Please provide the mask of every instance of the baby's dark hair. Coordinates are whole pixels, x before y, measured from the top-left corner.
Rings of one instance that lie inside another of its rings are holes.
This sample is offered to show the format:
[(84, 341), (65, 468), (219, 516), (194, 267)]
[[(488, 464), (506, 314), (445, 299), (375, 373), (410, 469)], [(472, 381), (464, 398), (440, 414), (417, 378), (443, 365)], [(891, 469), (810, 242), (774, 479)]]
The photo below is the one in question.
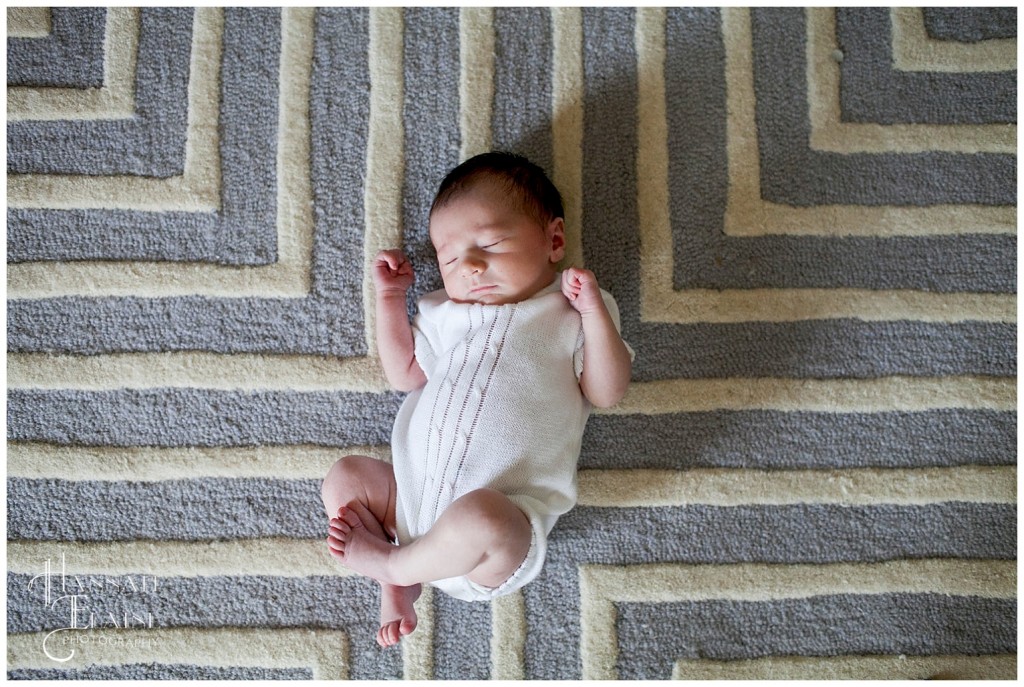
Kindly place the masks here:
[(561, 195), (542, 168), (521, 155), (499, 151), (494, 151), (473, 156), (457, 166), (444, 178), (436, 195), (430, 211), (431, 216), (439, 209), (458, 198), (482, 180), (493, 180), (504, 185), (509, 194), (517, 195), (522, 209), (536, 218), (543, 227), (556, 218), (564, 218)]

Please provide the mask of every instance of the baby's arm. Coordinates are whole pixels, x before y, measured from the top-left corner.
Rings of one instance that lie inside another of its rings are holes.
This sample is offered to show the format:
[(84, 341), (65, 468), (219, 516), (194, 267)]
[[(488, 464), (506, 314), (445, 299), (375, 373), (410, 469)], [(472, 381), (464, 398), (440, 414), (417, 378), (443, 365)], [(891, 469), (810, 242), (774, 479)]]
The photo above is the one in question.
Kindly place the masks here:
[(389, 383), (398, 391), (411, 391), (426, 384), (426, 377), (415, 357), (413, 335), (407, 312), (406, 294), (413, 281), (413, 267), (400, 250), (381, 251), (376, 257), (373, 267), (373, 276), (376, 294), (376, 331), (379, 357)]
[(584, 395), (594, 406), (609, 407), (619, 402), (625, 393), (631, 377), (631, 357), (603, 301), (597, 281), (592, 272), (577, 268), (567, 268), (562, 274), (562, 290), (572, 306), (581, 314), (584, 333), (585, 350), (580, 385)]

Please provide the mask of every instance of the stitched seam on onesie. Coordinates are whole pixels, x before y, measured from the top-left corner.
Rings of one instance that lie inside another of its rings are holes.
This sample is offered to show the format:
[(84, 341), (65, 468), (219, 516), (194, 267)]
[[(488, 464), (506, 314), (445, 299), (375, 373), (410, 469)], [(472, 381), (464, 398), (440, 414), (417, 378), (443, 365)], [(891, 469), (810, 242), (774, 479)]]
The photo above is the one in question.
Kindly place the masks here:
[[(428, 425), (427, 448), (427, 455), (430, 456), (430, 438), (433, 433), (437, 437), (436, 458), (433, 462), (435, 471), (440, 460), (444, 431), (455, 396), (458, 385), (469, 359), (469, 346), (464, 349), (463, 359), (455, 380), (451, 387), (442, 417), (440, 431), (435, 431), (433, 422), (442, 391), (443, 384), (438, 385)], [(426, 497), (428, 480), (424, 478), (421, 492), (420, 507), (426, 502)], [(454, 360), (454, 356), (448, 356), (448, 367), (442, 379), (448, 379)], [(473, 325), (471, 312), (467, 312), (469, 323), (467, 330), (466, 339), (473, 332)], [(430, 470), (429, 460), (425, 469)]]
[[(458, 433), (463, 425), (463, 420), (469, 401), (468, 392), (463, 399), (452, 435), (453, 439), (444, 468), (441, 472), (442, 477), (446, 476), (454, 454)], [(435, 489), (435, 497), (433, 509), (432, 521), (436, 521), (440, 504), (440, 498), (446, 484), (442, 479), (442, 484)], [(483, 347), (485, 353), (497, 324), (497, 315), (490, 323)], [(472, 389), (482, 366), (484, 354), (480, 354), (477, 364), (470, 378), (470, 389)]]
[(466, 460), (479, 418), (486, 400), (488, 390), (493, 379), (494, 374), (499, 363), (504, 345), (518, 306), (516, 303), (510, 311), (503, 331), (497, 344), (497, 348), (493, 362), (486, 381), (481, 393), (481, 398), (469, 430), (463, 452), (455, 476), (454, 483), (458, 484), (461, 473)]

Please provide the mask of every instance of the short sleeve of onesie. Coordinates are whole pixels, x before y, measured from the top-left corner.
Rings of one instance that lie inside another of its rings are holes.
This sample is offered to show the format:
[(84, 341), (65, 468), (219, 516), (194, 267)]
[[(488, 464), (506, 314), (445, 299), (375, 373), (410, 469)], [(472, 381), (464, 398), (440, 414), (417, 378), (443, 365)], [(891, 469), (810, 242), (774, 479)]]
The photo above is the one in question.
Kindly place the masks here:
[(413, 321), (414, 353), (417, 360), (428, 379), (432, 374), (438, 357), (443, 350), (441, 325), (443, 314), (443, 309), (448, 305), (443, 291), (428, 294), (419, 301), (417, 314)]

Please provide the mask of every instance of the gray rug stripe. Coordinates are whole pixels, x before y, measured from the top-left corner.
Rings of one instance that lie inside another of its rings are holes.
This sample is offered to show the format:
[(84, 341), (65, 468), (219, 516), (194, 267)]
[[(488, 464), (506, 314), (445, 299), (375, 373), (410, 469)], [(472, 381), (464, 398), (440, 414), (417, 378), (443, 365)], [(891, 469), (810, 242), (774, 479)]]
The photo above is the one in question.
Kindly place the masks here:
[[(142, 616), (152, 614), (154, 628), (223, 627), (256, 628), (305, 628), (345, 630), (350, 638), (349, 659), (352, 679), (393, 679), (402, 677), (401, 648), (382, 651), (375, 642), (379, 613), (379, 592), (376, 582), (360, 577), (251, 577), (204, 576), (200, 577), (156, 578), (157, 592), (128, 594), (111, 587), (88, 590), (87, 606), (107, 612), (127, 612)], [(30, 575), (8, 574), (8, 604), (18, 612), (8, 616), (8, 632), (37, 632), (67, 626), (66, 606), (47, 607), (39, 584), (29, 590)], [(281, 603), (281, 599), (303, 599), (303, 603)], [(82, 583), (89, 585), (88, 577)]]
[[(1016, 264), (1013, 258), (1016, 241), (1014, 236), (868, 237), (761, 236), (737, 238), (723, 234), (724, 209), (728, 192), (728, 163), (726, 158), (724, 53), (718, 11), (677, 10), (669, 13), (666, 34), (666, 99), (668, 104), (671, 193), (676, 288), (803, 288), (918, 289), (936, 292), (1015, 292)], [(792, 136), (780, 143), (780, 154), (792, 158), (792, 149), (808, 149), (810, 128), (802, 123), (801, 141)], [(919, 176), (933, 171), (906, 155), (892, 155), (892, 162), (920, 167)], [(693, 164), (694, 159), (714, 161), (711, 174), (704, 165)], [(802, 84), (806, 74), (792, 75), (794, 83)], [(860, 161), (867, 170), (869, 160), (861, 155)], [(906, 182), (906, 169), (898, 174)]]
[(616, 604), (617, 617), (616, 630), (621, 645), (630, 649), (620, 654), (618, 664), (620, 679), (670, 679), (676, 659), (739, 660), (775, 656), (899, 655), (969, 655), (1014, 653), (1016, 649), (1016, 601), (928, 594), (881, 594), (877, 595), (838, 595), (765, 602), (710, 601), (690, 603), (641, 604)]
[[(1016, 236), (1006, 236), (874, 237), (765, 236), (740, 238), (723, 236), (720, 229), (712, 234), (692, 232), (693, 223), (678, 225), (674, 237), (680, 262), (675, 273), (683, 277), (677, 288), (745, 289), (768, 288), (843, 288), (877, 290), (920, 290), (938, 293), (976, 292), (981, 293), (1014, 293), (1016, 289), (1016, 262), (1009, 257), (1016, 249)], [(682, 214), (692, 215), (695, 207), (689, 194), (675, 203)], [(706, 227), (708, 218), (694, 218), (704, 220), (695, 226)]]
[(842, 84), (840, 95), (843, 121), (894, 124), (905, 123), (966, 124), (1016, 123), (1017, 81), (1016, 71), (959, 73), (919, 72), (896, 69), (893, 65), (891, 14), (889, 8), (841, 8), (836, 13), (838, 43), (845, 56), (841, 64)]
[(630, 325), (638, 322), (640, 310), (639, 247), (636, 165), (637, 132), (636, 93), (637, 87), (635, 69), (628, 66), (636, 63), (634, 10), (584, 8), (582, 13), (583, 27), (583, 96), (586, 108), (583, 124), (582, 225), (587, 228), (583, 240), (584, 263), (593, 269), (603, 288), (615, 296), (622, 316), (625, 337), (637, 351), (645, 351), (637, 358), (634, 375), (644, 359), (658, 359), (661, 355), (644, 350), (649, 342), (646, 332)]
[[(640, 550), (652, 559), (682, 562), (768, 561), (789, 563), (887, 559), (899, 557), (948, 556), (1011, 558), (1015, 555), (1015, 507), (1000, 504), (952, 503), (921, 506), (850, 506), (819, 505), (726, 507), (700, 506), (610, 509), (589, 513), (601, 530), (577, 531), (584, 509), (559, 529), (559, 541), (585, 547), (606, 562), (624, 564), (643, 562), (624, 552), (643, 542)], [(12, 539), (63, 541), (125, 541), (133, 538), (194, 541), (278, 536), (304, 538), (326, 536), (317, 482), (309, 480), (205, 479), (152, 482), (73, 481), (8, 478), (8, 533)], [(680, 533), (680, 537), (664, 537), (666, 532)]]
[(486, 680), (491, 678), (491, 641), (492, 609), (490, 603), (468, 602), (458, 600), (435, 591), (434, 596), (434, 679)]
[[(653, 379), (660, 374), (654, 370), (669, 361), (681, 359), (676, 345), (688, 329), (670, 325), (671, 335), (662, 341), (669, 343), (669, 349), (657, 350), (658, 338), (650, 336), (639, 320), (641, 309), (640, 284), (640, 239), (638, 230), (637, 173), (636, 51), (634, 9), (599, 9), (585, 8), (583, 12), (583, 58), (585, 114), (583, 124), (583, 176), (582, 224), (587, 228), (583, 238), (584, 262), (593, 269), (603, 289), (614, 295), (621, 313), (623, 336), (639, 353), (633, 365), (633, 381)], [(688, 332), (698, 337), (702, 325)], [(688, 363), (681, 367), (693, 372), (697, 369)], [(704, 370), (698, 376), (707, 376)]]
[[(138, 59), (135, 77), (134, 115), (127, 119), (17, 121), (8, 123), (8, 173), (109, 175), (133, 175), (164, 178), (181, 174), (183, 170), (188, 112), (188, 86), (194, 10), (187, 8), (147, 8), (141, 10)], [(88, 10), (89, 14), (79, 16), (78, 24), (65, 39), (77, 42), (71, 36), (81, 32), (83, 36), (99, 34), (100, 83), (93, 85), (102, 86), (103, 40), (106, 10)], [(60, 69), (79, 62), (78, 54), (51, 56), (58, 60), (50, 66)]]
[(104, 80), (104, 46), (106, 10), (101, 8), (51, 8), (51, 33), (44, 37), (7, 37), (7, 86), (39, 86), (82, 89), (102, 87)]
[(224, 54), (222, 59), (220, 117), (221, 198), (223, 221), (218, 233), (219, 251), (212, 261), (235, 264), (271, 264), (277, 261), (278, 174), (277, 165), (279, 128), (282, 18), (280, 10), (269, 8), (228, 9), (224, 17)]
[(494, 95), (492, 132), (494, 148), (523, 154), (550, 173), (553, 169), (552, 128), (551, 120), (553, 39), (550, 8), (494, 8), (495, 54)]
[[(1016, 372), (1014, 324), (975, 322), (949, 324), (905, 321), (869, 322), (848, 319), (774, 323), (766, 322), (682, 325), (640, 322), (637, 315), (639, 293), (615, 293), (622, 313), (624, 337), (638, 350), (645, 350), (634, 362), (633, 379), (638, 382), (667, 378), (769, 377), (862, 378), (896, 375), (925, 376), (964, 375), (1013, 376)], [(348, 357), (365, 353), (361, 307), (318, 299), (210, 299), (199, 297), (156, 299), (98, 299), (73, 297), (8, 302), (8, 351), (15, 352), (47, 351), (88, 355), (117, 352), (208, 351), (223, 353), (294, 353)], [(360, 271), (350, 273), (341, 285), (351, 289)]]
[(548, 558), (540, 577), (523, 590), (528, 617), (572, 619), (568, 622), (530, 624), (525, 659), (527, 679), (581, 679), (578, 566), (589, 563), (619, 565), (659, 562), (691, 564), (880, 562), (901, 559), (936, 558), (990, 558), (1012, 560), (1016, 555), (1016, 507), (952, 503), (925, 507), (842, 507), (811, 505), (767, 508), (749, 507), (717, 508), (712, 507), (617, 509), (578, 507), (561, 519), (549, 542)]
[(429, 210), (445, 170), (453, 168), (460, 162), (461, 133), (459, 115), (460, 90), (459, 86), (460, 60), (459, 10), (454, 8), (424, 8), (406, 9), (405, 15), (404, 108), (405, 156), (404, 183), (402, 193), (403, 249), (415, 268), (415, 282), (409, 291), (408, 302), (410, 318), (415, 315), (415, 303), (422, 294), (444, 287), (436, 265), (436, 256), (428, 234)]
[(590, 418), (584, 435), (580, 463), (582, 469), (644, 468), (649, 469), (729, 468), (764, 469), (815, 469), (951, 467), (961, 465), (1014, 465), (1018, 462), (1015, 447), (1017, 428), (1016, 413), (981, 410), (945, 409), (932, 411), (834, 414), (813, 412), (727, 411), (657, 415), (599, 415)]
[[(214, 213), (158, 212), (118, 210), (46, 210), (20, 209), (8, 211), (10, 261), (103, 259), (205, 262), (232, 265), (265, 265), (277, 261), (276, 163), (278, 127), (278, 82), (280, 51), (280, 12), (255, 9), (241, 12), (229, 11), (225, 15), (220, 118), (221, 211)], [(151, 57), (139, 66), (156, 73), (149, 76), (140, 71), (145, 86), (137, 96), (137, 115), (133, 119), (11, 123), (12, 136), (21, 132), (58, 141), (40, 148), (82, 167), (69, 170), (47, 168), (39, 171), (96, 175), (119, 174), (166, 176), (183, 173), (192, 12), (176, 9), (170, 18), (144, 13), (141, 53)], [(170, 167), (163, 169), (125, 167), (117, 161), (122, 157), (137, 166), (139, 160), (167, 160)], [(69, 146), (88, 140), (105, 159), (97, 159), (89, 151), (66, 150), (57, 144), (66, 138)], [(165, 31), (180, 35), (172, 52), (147, 44), (164, 40)], [(235, 33), (261, 36), (256, 47), (232, 39)], [(30, 139), (21, 145), (32, 155), (38, 147)], [(32, 127), (57, 127), (34, 134)]]
[(633, 380), (638, 382), (669, 378), (772, 377), (794, 378), (872, 378), (892, 375), (935, 376), (970, 374), (1009, 376), (1016, 374), (1016, 324), (970, 322), (949, 324), (905, 321), (871, 322), (844, 319), (773, 323), (769, 322), (682, 325), (640, 322), (638, 318), (639, 302), (615, 294), (623, 315), (623, 337), (642, 353), (633, 364)]
[[(312, 263), (312, 297), (328, 299), (330, 303), (313, 302), (311, 310), (332, 321), (332, 335), (352, 342), (353, 350), (363, 351), (362, 268), (363, 232), (365, 227), (364, 194), (369, 119), (368, 10), (364, 8), (328, 8), (316, 12), (313, 67), (310, 88), (311, 166), (315, 224)], [(231, 340), (239, 339), (239, 334), (233, 334)]]
[(319, 485), (309, 480), (272, 480), (251, 478), (182, 480), (151, 482), (123, 482), (11, 479), (7, 480), (10, 505), (8, 512), (8, 536), (13, 539), (59, 541), (129, 541), (134, 539), (195, 541), (268, 537), (308, 538), (326, 536), (323, 508), (319, 501)]
[[(304, 299), (216, 298), (194, 297), (168, 298), (65, 298), (10, 301), (8, 308), (8, 350), (62, 352), (88, 355), (119, 352), (205, 351), (219, 353), (295, 353), (349, 357), (365, 355), (366, 347), (361, 305), (311, 298)], [(355, 272), (335, 287), (354, 288)]]
[[(747, 467), (761, 469), (888, 467), (940, 467), (960, 465), (1015, 465), (1016, 414), (1012, 412), (948, 409), (931, 411), (839, 414), (806, 412), (724, 411), (656, 415), (597, 415), (589, 420), (583, 439), (581, 468)], [(305, 443), (333, 446), (386, 445), (391, 425), (371, 410), (380, 398), (372, 394), (279, 392), (255, 394), (186, 390), (79, 392), (11, 391), (8, 400), (9, 440), (94, 445), (184, 445), (203, 446)], [(264, 427), (246, 418), (256, 410)], [(390, 403), (396, 410), (401, 397), (390, 394)]]
[(969, 43), (985, 40), (1015, 38), (1017, 34), (1017, 9), (1013, 7), (989, 7), (985, 8), (923, 8), (923, 13), (926, 32), (929, 37), (939, 40)]
[[(678, 291), (690, 284), (713, 281), (720, 275), (716, 263), (724, 261), (715, 251), (721, 241), (729, 183), (726, 131), (727, 113), (726, 105), (725, 48), (721, 32), (721, 11), (714, 9), (672, 9), (666, 17), (665, 91), (668, 141), (669, 208), (671, 217), (673, 250), (673, 285)], [(692, 164), (695, 159), (708, 161), (701, 165)], [(756, 269), (756, 263), (751, 263), (746, 269)]]
[(559, 520), (558, 534), (551, 537), (576, 564), (591, 562), (624, 565), (646, 562), (712, 563), (764, 562), (769, 563), (804, 563), (869, 562), (905, 558), (948, 557), (1014, 559), (1016, 555), (1016, 505), (952, 502), (922, 506), (842, 506), (815, 504), (764, 507), (760, 506), (715, 507), (711, 506), (616, 508), (578, 507)]
[(814, 151), (809, 146), (810, 123), (807, 112), (805, 17), (801, 9), (761, 8), (753, 10), (754, 69), (761, 166), (761, 193), (765, 200), (802, 207), (823, 204), (897, 205), (922, 206), (944, 203), (1012, 205), (1016, 202), (1016, 157), (1008, 154), (926, 152), (909, 154), (867, 153), (844, 154)]
[[(351, 593), (359, 590), (376, 588), (376, 582), (356, 576), (309, 576), (304, 578), (281, 576), (253, 576), (147, 577), (143, 591), (141, 575), (130, 575), (141, 591), (131, 592), (112, 586), (109, 582), (123, 582), (125, 576), (72, 576), (70, 572), (64, 582), (68, 593), (82, 593), (88, 597), (88, 606), (118, 615), (127, 612), (144, 618), (151, 613), (154, 628), (191, 627), (203, 623), (224, 627), (274, 628), (291, 626), (321, 629), (344, 629), (351, 622), (376, 624), (375, 599)], [(66, 620), (66, 603), (46, 606), (41, 582), (37, 581), (30, 590), (31, 575), (8, 573), (9, 598), (17, 601), (18, 613), (9, 617), (9, 632), (37, 632), (47, 628), (56, 628), (61, 620)], [(305, 604), (282, 605), (275, 602), (275, 598), (290, 598), (297, 593), (309, 601)], [(109, 617), (97, 615), (96, 628), (110, 627)], [(62, 582), (58, 573), (51, 583), (58, 585)]]
[(384, 445), (390, 442), (392, 420), (402, 400), (398, 393), (372, 394), (349, 392), (217, 392), (191, 388), (128, 390), (101, 392), (19, 390), (8, 393), (8, 441), (43, 441), (61, 444), (128, 446), (235, 446), (309, 444), (335, 446)]

